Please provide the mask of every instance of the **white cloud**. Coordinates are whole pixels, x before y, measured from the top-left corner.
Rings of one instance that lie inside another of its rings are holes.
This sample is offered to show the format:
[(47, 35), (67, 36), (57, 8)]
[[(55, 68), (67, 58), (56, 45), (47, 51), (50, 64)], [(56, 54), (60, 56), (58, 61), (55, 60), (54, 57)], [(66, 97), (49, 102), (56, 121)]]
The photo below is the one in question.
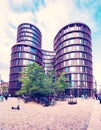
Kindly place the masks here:
[[(45, 5), (41, 4), (40, 5), (38, 8), (38, 10), (33, 13), (32, 11), (31, 13), (31, 9), (25, 11), (19, 12), (14, 12), (12, 8), (11, 7), (16, 5), (21, 7), (22, 6), (26, 4), (28, 8), (31, 7), (34, 7), (34, 5), (32, 6), (32, 1), (24, 0), (11, 0), (12, 4), (10, 6), (7, 0), (2, 0), (4, 1), (0, 1), (0, 9), (2, 10), (0, 13), (0, 37), (1, 35), (0, 42), (0, 48), (2, 48), (0, 52), (0, 61), (4, 64), (8, 66), (8, 68), (4, 67), (3, 69), (1, 68), (0, 67), (0, 72), (2, 76), (3, 79), (7, 81), (8, 80), (9, 68), (10, 60), (11, 48), (16, 42), (17, 28), (19, 24), (26, 22), (31, 23), (38, 27), (39, 29), (42, 33), (42, 48), (48, 50), (52, 50), (53, 48), (53, 42), (54, 38), (60, 29), (66, 25), (72, 22), (82, 22), (88, 25), (91, 29), (93, 34), (92, 36), (96, 34), (95, 33), (99, 28), (97, 25), (97, 19), (96, 21), (94, 17), (96, 10), (96, 8), (98, 4), (97, 2), (92, 3), (92, 0), (90, 2), (91, 5), (93, 5), (88, 8), (82, 3), (84, 2), (87, 4), (88, 0), (80, 2), (80, 9), (76, 7), (76, 4), (77, 0), (76, 1), (74, 0), (68, 1), (70, 0), (45, 0)], [(94, 64), (94, 69), (95, 77), (100, 77), (97, 67), (97, 65), (100, 70), (101, 62), (101, 61), (99, 62), (95, 58), (94, 61), (96, 61)], [(98, 53), (97, 54), (95, 49), (94, 51), (95, 56), (98, 60)], [(10, 25), (12, 25), (16, 28), (14, 28)], [(99, 39), (99, 45), (100, 43), (100, 37)]]
[(54, 3), (52, 0), (48, 1), (50, 0), (46, 0), (45, 3), (46, 3), (45, 7), (41, 6), (40, 6), (39, 10), (36, 14), (37, 24), (40, 29), (42, 33), (43, 41), (43, 48), (50, 50), (52, 50), (53, 42), (53, 40), (59, 30), (70, 21), (69, 20), (68, 18), (70, 17), (68, 17), (70, 13), (73, 8), (73, 3), (71, 0), (70, 4), (68, 1), (64, 1), (64, 2), (60, 0), (54, 0)]
[(26, 3), (27, 5), (30, 4), (30, 1), (26, 0), (10, 0), (14, 5), (21, 6)]
[(88, 7), (88, 9), (84, 7), (81, 10), (74, 5), (76, 4), (74, 0), (71, 0), (71, 2), (67, 0), (63, 1), (59, 0), (54, 0), (54, 3), (53, 0), (45, 0), (45, 6), (40, 6), (39, 11), (35, 14), (37, 22), (37, 24), (39, 28), (42, 33), (43, 41), (43, 48), (47, 49), (52, 50), (53, 42), (53, 40), (56, 35), (61, 28), (66, 25), (70, 23), (76, 22), (80, 22), (87, 23), (87, 24), (91, 29), (92, 30), (96, 30), (96, 23), (93, 19), (94, 11), (90, 10), (90, 12)]

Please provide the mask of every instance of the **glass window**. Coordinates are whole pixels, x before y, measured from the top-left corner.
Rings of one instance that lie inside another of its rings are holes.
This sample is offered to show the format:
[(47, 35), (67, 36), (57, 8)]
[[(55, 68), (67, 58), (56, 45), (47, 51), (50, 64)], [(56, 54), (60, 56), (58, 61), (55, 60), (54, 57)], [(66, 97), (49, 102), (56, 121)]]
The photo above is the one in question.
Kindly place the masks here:
[(62, 59), (62, 56), (59, 58), (61, 62)]
[(67, 66), (66, 69), (66, 73), (70, 71), (69, 70)]
[(25, 28), (22, 30), (27, 31), (27, 29)]
[(22, 46), (18, 46), (17, 50), (21, 51), (22, 50)]
[(72, 80), (76, 80), (74, 78), (74, 74), (71, 74), (71, 75)]
[(64, 41), (66, 39), (66, 35), (64, 35), (63, 38)]
[(66, 61), (63, 62), (64, 66), (66, 66)]
[(80, 58), (84, 57), (83, 56), (81, 52), (80, 54)]
[(32, 45), (35, 47), (36, 45), (33, 41)]
[(72, 61), (70, 59), (68, 62), (70, 66), (72, 62)]
[(82, 51), (84, 51), (85, 47), (83, 45), (82, 47)]
[(32, 55), (32, 59), (35, 60), (35, 55)]
[(30, 25), (28, 24), (23, 24), (22, 27), (29, 27), (30, 29)]
[(84, 75), (84, 80), (87, 81), (87, 75)]
[(84, 70), (84, 72), (87, 72), (87, 67), (85, 67)]
[(26, 65), (26, 60), (23, 60), (23, 65)]
[(80, 72), (84, 72), (82, 71), (83, 69), (81, 66), (80, 68)]
[(84, 45), (88, 44), (87, 43), (85, 39), (84, 41)]
[(19, 71), (21, 71), (21, 67), (19, 67), (15, 68)]
[(12, 56), (14, 58), (16, 58), (16, 53), (13, 53)]
[(66, 58), (68, 59), (69, 54), (66, 54)]
[(24, 46), (24, 51), (28, 51), (29, 46), (28, 48), (28, 46)]
[(62, 44), (60, 44), (60, 48), (62, 48)]
[(73, 80), (72, 79), (72, 77), (70, 73), (68, 76), (69, 81)]
[(66, 48), (64, 48), (64, 54), (66, 52)]
[(84, 37), (84, 33), (82, 33), (82, 37)]
[(81, 64), (80, 63), (80, 60), (78, 58), (77, 60), (77, 65)]
[(74, 81), (71, 81), (71, 86), (74, 87)]
[(79, 82), (78, 80), (77, 85), (80, 86), (80, 81)]
[(70, 31), (74, 30), (74, 26), (70, 27), (69, 28)]
[(29, 53), (26, 53), (26, 58), (29, 58)]
[(76, 32), (76, 36), (79, 37), (79, 32)]
[(74, 44), (74, 39), (71, 39), (69, 43), (72, 44)]
[(30, 48), (30, 50), (32, 53), (36, 53), (36, 50), (34, 48)]
[(68, 47), (70, 52), (72, 50), (72, 46)]
[(18, 53), (18, 57), (21, 58), (22, 57), (22, 53), (20, 53), (22, 52)]
[(75, 67), (70, 67), (69, 71), (70, 69), (70, 72), (75, 72), (76, 67), (75, 69)]
[(78, 74), (78, 80), (80, 80), (80, 74)]
[(76, 24), (76, 29), (79, 30), (79, 26), (77, 25)]
[(65, 42), (67, 46), (69, 43), (68, 41)]
[(70, 57), (73, 58), (75, 57), (75, 53), (70, 53)]
[(37, 29), (33, 26), (30, 27), (34, 30), (35, 30)]
[(16, 60), (16, 65), (20, 64), (19, 63), (19, 60)]
[(76, 46), (78, 51), (80, 50), (80, 46)]
[(83, 59), (82, 62), (83, 66), (85, 63), (85, 61)]
[(67, 32), (68, 32), (68, 28), (64, 31)]
[(68, 36), (68, 38), (71, 38), (71, 33), (69, 33)]
[(82, 44), (82, 39), (79, 39), (79, 43)]
[(84, 57), (87, 58), (87, 54), (85, 52)]

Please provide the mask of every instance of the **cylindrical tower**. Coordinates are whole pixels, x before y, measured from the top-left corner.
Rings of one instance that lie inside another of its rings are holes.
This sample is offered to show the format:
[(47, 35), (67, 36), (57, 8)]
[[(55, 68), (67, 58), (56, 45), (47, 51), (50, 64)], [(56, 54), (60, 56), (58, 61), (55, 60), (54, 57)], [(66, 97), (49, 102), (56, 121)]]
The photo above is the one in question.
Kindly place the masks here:
[(41, 44), (42, 38), (41, 33), (38, 28), (31, 24), (27, 23), (23, 23), (18, 26), (17, 37), (17, 43), (12, 47), (11, 58), (10, 67), (10, 71), (9, 88), (9, 93), (13, 95), (15, 94), (15, 92), (21, 88), (21, 84), (18, 80), (18, 79), (21, 75), (20, 73), (24, 67), (27, 67), (25, 66), (34, 62), (39, 63), (37, 64), (42, 65), (42, 57)]
[(69, 92), (70, 94), (72, 90), (72, 94), (76, 95), (81, 96), (81, 94), (86, 94), (90, 97), (93, 86), (93, 81), (92, 62), (92, 51), (91, 36), (91, 32), (90, 28), (86, 25), (82, 23), (72, 23), (64, 27), (59, 31), (54, 39), (54, 52), (56, 53), (55, 60), (55, 69), (57, 73), (57, 75), (58, 77), (60, 72), (64, 72), (66, 77), (67, 77), (67, 82), (71, 83), (70, 84)]

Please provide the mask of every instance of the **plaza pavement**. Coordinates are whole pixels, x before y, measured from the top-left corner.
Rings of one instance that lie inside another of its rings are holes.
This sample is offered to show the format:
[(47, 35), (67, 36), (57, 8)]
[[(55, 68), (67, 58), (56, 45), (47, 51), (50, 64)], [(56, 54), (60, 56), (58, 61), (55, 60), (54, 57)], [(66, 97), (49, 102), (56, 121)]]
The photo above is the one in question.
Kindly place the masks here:
[(89, 122), (88, 129), (86, 130), (101, 130), (101, 103), (100, 105), (98, 99), (94, 104), (94, 106), (92, 114)]
[[(0, 102), (0, 130), (101, 130), (101, 104), (99, 104), (99, 101), (91, 98), (87, 99), (83, 99), (79, 98), (77, 100), (77, 104), (75, 105), (69, 105), (67, 101), (57, 101), (57, 102), (54, 106), (44, 107), (39, 104), (32, 102), (28, 103), (24, 103), (21, 99), (19, 100), (16, 98), (8, 98), (7, 102), (5, 99), (3, 102)], [(12, 106), (16, 106), (19, 104), (20, 106), (20, 110), (12, 110), (11, 108)]]

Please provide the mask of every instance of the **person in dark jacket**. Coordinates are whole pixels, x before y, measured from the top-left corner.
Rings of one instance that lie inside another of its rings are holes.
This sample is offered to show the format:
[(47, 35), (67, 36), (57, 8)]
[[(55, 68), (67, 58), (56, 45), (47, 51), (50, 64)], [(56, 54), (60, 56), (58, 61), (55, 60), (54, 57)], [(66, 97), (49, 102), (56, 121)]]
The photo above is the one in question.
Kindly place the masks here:
[(100, 105), (101, 103), (101, 95), (100, 93), (99, 97)]

